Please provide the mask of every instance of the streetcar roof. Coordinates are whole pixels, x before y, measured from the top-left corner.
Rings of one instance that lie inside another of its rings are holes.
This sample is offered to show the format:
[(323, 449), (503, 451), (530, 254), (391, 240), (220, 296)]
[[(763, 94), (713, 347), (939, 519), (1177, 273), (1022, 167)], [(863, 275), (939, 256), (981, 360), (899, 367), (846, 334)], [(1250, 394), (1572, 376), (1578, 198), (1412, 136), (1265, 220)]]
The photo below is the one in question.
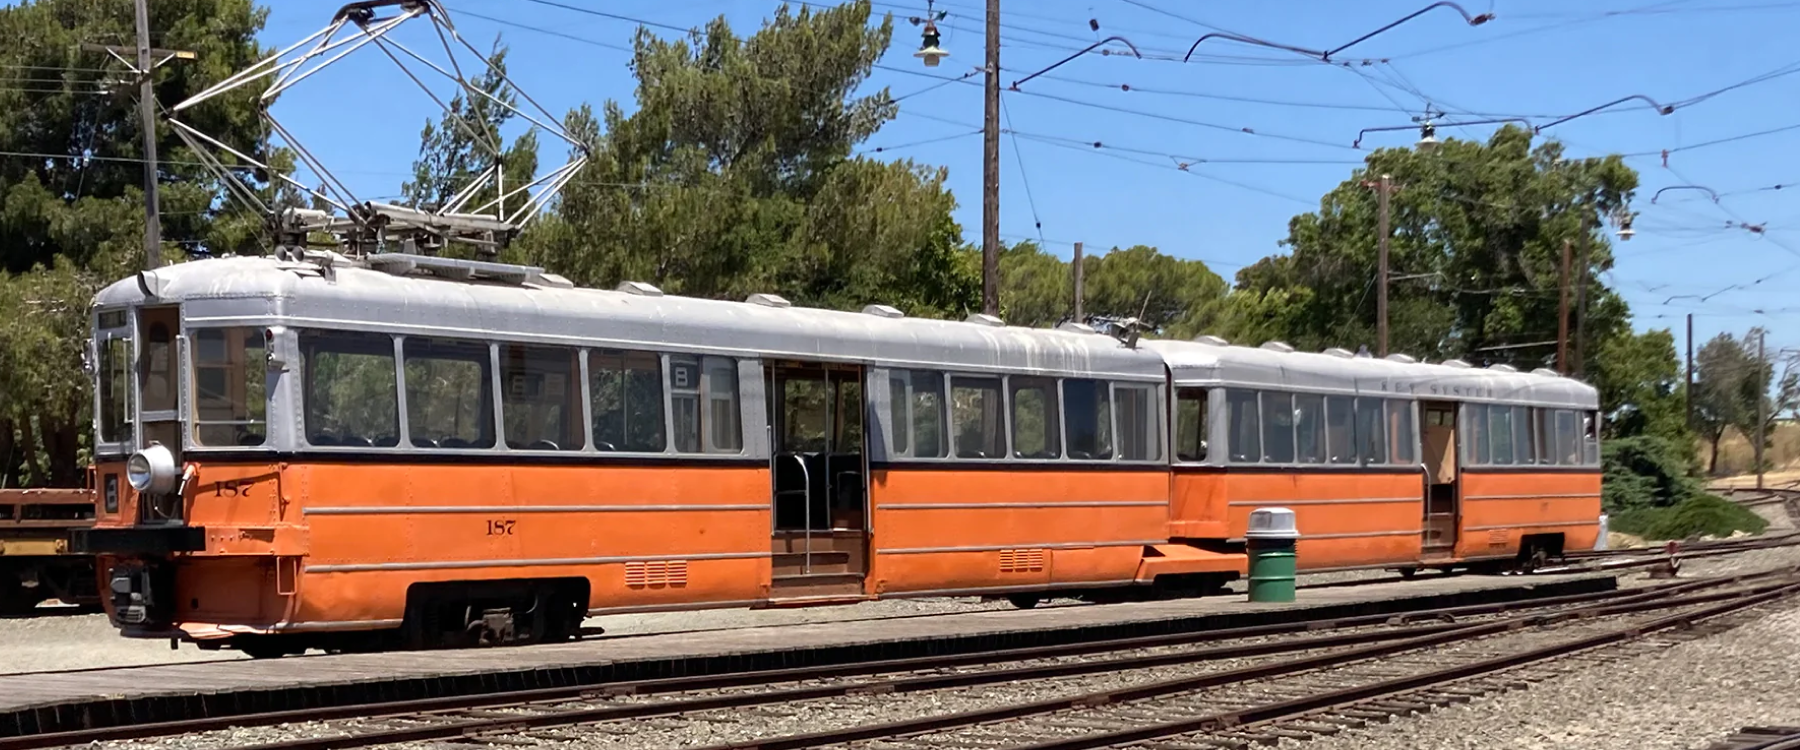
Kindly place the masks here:
[(1546, 372), (1522, 372), (1505, 368), (1477, 368), (1462, 364), (1435, 364), (1352, 355), (1347, 352), (1321, 353), (1293, 351), (1279, 344), (1266, 348), (1191, 341), (1155, 340), (1143, 345), (1163, 356), (1177, 386), (1232, 386), (1326, 392), (1402, 395), (1430, 398), (1513, 403), (1592, 409), (1598, 408), (1597, 390), (1586, 383)]
[(1112, 336), (1089, 332), (1030, 328), (719, 300), (569, 287), (546, 275), (508, 282), (460, 281), (380, 270), (339, 258), (329, 276), (314, 262), (242, 257), (188, 261), (114, 283), (99, 293), (95, 303), (103, 308), (161, 302), (186, 302), (188, 322), (199, 325), (283, 325), (421, 335), (737, 355), (752, 353), (763, 357), (879, 363), (888, 366), (974, 371), (1019, 371), (1161, 381), (1165, 367), (1157, 353), (1128, 347)]

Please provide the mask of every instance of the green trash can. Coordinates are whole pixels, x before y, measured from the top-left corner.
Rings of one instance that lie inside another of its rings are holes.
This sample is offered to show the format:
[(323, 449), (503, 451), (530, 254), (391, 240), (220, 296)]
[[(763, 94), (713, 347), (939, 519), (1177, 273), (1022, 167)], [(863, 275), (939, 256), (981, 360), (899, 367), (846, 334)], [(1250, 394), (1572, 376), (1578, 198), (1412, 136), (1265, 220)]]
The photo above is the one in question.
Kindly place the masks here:
[(1293, 511), (1285, 508), (1260, 508), (1250, 514), (1246, 535), (1249, 563), (1248, 591), (1250, 602), (1291, 602), (1295, 601), (1296, 545), (1299, 535)]

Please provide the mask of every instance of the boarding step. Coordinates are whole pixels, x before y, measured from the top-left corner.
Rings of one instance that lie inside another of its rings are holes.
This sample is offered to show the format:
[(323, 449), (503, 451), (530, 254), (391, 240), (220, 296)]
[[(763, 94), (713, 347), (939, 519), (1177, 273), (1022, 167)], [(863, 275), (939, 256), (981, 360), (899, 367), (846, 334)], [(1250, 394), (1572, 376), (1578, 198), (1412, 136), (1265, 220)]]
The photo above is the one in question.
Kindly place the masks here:
[(771, 597), (776, 599), (858, 597), (863, 593), (864, 574), (853, 572), (823, 573), (816, 572), (812, 574), (779, 575), (773, 576)]

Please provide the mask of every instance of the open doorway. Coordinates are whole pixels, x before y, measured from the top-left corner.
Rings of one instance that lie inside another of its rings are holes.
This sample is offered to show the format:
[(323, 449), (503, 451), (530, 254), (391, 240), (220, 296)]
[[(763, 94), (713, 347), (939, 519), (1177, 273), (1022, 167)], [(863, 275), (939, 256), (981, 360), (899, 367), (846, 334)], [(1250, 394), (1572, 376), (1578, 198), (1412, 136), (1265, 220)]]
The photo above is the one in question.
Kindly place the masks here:
[(1459, 486), (1457, 432), (1457, 405), (1452, 402), (1422, 402), (1423, 429), (1421, 434), (1424, 454), (1426, 492), (1423, 519), (1423, 551), (1426, 558), (1453, 555), (1457, 534)]
[(784, 362), (773, 364), (768, 371), (770, 423), (774, 432), (771, 470), (774, 525), (772, 540), (772, 597), (779, 598), (860, 597), (867, 568), (867, 479), (864, 440), (865, 407), (862, 368), (850, 365)]

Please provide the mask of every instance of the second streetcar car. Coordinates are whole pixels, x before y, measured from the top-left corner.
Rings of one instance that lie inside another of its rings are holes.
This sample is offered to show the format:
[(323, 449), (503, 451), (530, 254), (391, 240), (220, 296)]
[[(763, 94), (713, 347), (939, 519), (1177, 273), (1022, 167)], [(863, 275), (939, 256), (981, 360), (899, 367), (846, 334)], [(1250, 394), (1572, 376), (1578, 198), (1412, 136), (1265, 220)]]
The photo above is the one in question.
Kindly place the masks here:
[(1199, 342), (1135, 342), (1072, 325), (1056, 331), (1005, 326), (999, 319), (919, 320), (878, 304), (857, 313), (798, 308), (768, 294), (737, 303), (667, 296), (645, 284), (584, 290), (534, 268), (394, 254), (354, 259), (313, 253), (304, 258), (231, 258), (191, 262), (144, 273), (106, 288), (95, 301), (96, 485), (104, 501), (77, 546), (98, 554), (109, 614), (123, 633), (277, 656), (314, 647), (345, 650), (547, 641), (570, 637), (588, 614), (837, 603), (903, 596), (1005, 596), (1026, 607), (1051, 594), (1101, 600), (1203, 593), (1244, 573), (1244, 520), (1255, 506), (1282, 505), (1298, 512), (1302, 567), (1459, 567), (1551, 555), (1593, 543), (1600, 509), (1594, 389), (1553, 375)]

